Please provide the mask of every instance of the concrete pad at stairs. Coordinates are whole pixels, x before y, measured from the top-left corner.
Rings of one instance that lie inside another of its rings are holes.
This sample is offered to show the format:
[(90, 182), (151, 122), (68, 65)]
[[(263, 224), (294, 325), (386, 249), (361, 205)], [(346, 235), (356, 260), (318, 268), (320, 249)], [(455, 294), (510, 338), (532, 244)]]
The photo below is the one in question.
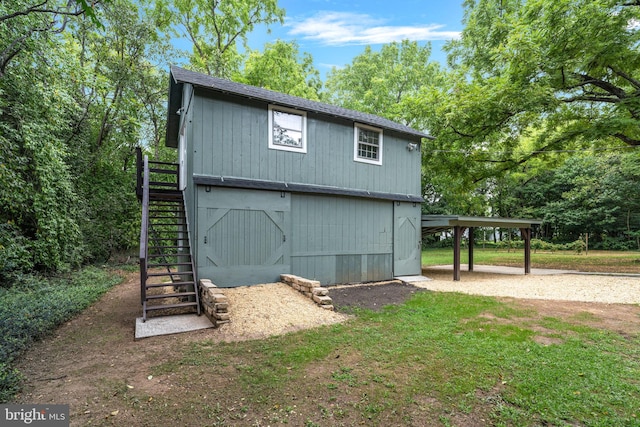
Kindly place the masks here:
[(198, 316), (194, 314), (188, 314), (184, 315), (180, 315), (157, 317), (148, 318), (145, 323), (142, 318), (136, 318), (135, 336), (135, 340), (149, 337), (187, 332), (214, 327), (210, 320), (204, 315)]

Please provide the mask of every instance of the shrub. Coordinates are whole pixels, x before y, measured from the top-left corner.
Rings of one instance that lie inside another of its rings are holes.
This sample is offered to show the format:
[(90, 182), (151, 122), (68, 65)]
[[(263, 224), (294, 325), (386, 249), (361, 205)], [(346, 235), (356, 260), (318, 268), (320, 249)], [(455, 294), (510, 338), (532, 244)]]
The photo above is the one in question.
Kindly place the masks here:
[(601, 242), (594, 245), (594, 248), (597, 248), (605, 250), (625, 251), (638, 249), (637, 248), (635, 240), (624, 240), (618, 237), (603, 236)]
[(30, 250), (31, 245), (28, 239), (21, 235), (17, 227), (10, 223), (0, 224), (0, 286), (6, 285), (14, 281), (18, 275), (25, 273), (33, 269), (33, 259)]
[(120, 281), (119, 277), (94, 267), (89, 267), (74, 273), (65, 278), (45, 279), (34, 276), (24, 276), (9, 289), (0, 289), (0, 362), (0, 403), (7, 401), (18, 389), (20, 375), (11, 365), (12, 361), (35, 341), (48, 334), (61, 324), (74, 316), (95, 301), (111, 287)]
[(586, 250), (586, 242), (580, 239), (567, 244), (566, 247), (568, 250), (572, 250), (579, 254)]

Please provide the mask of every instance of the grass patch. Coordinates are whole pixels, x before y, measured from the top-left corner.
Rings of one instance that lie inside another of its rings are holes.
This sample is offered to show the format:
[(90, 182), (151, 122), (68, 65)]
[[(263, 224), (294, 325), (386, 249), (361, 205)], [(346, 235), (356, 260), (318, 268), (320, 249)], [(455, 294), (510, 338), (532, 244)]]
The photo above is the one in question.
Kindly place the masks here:
[(58, 326), (68, 320), (94, 302), (114, 285), (120, 282), (121, 278), (104, 270), (93, 267), (89, 267), (62, 278), (45, 279), (33, 276), (24, 276), (10, 288), (0, 288), (0, 403), (6, 402), (19, 390), (20, 374), (12, 365), (13, 360), (31, 345), (35, 341), (50, 333)]
[[(221, 378), (225, 379), (224, 393), (216, 396), (219, 410), (215, 413), (216, 425), (229, 425), (241, 419), (249, 426), (261, 421), (277, 424), (308, 425), (411, 425), (430, 419), (434, 425), (464, 425), (482, 419), (486, 425), (583, 425), (587, 426), (638, 425), (640, 405), (640, 340), (585, 326), (573, 319), (535, 318), (530, 310), (518, 310), (493, 298), (456, 294), (423, 292), (402, 305), (389, 307), (381, 312), (360, 310), (350, 323), (261, 340), (238, 343), (191, 343), (185, 350), (185, 361), (161, 363), (154, 370), (159, 373), (171, 372), (183, 387), (212, 388)], [(540, 328), (563, 339), (552, 345), (537, 344), (534, 339)], [(172, 418), (173, 414), (157, 404), (155, 416)], [(191, 412), (189, 420), (195, 423), (197, 416)], [(178, 368), (186, 364), (191, 367), (187, 370)]]
[[(532, 266), (539, 268), (564, 269), (597, 272), (640, 273), (640, 253), (636, 252), (608, 251), (589, 251), (588, 255), (584, 253), (580, 254), (570, 251), (543, 252), (531, 253)], [(524, 253), (523, 249), (499, 250), (474, 247), (474, 263), (478, 265), (497, 265), (522, 267), (524, 263)], [(422, 250), (422, 266), (441, 265), (453, 265), (453, 248), (441, 248), (433, 249)], [(466, 263), (468, 259), (468, 249), (461, 249), (461, 263)]]

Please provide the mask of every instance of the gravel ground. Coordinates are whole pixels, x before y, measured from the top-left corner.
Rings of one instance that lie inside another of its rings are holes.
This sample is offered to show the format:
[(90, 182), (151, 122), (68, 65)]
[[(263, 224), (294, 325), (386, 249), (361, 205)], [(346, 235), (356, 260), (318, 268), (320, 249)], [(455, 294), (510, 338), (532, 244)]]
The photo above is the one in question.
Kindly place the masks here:
[[(424, 274), (432, 280), (412, 283), (415, 288), (396, 282), (369, 283), (361, 285), (348, 285), (349, 295), (341, 296), (344, 286), (330, 287), (329, 296), (334, 297), (339, 307), (340, 298), (347, 298), (348, 305), (376, 309), (385, 305), (400, 303), (414, 293), (416, 288), (442, 292), (458, 292), (470, 294), (523, 299), (632, 304), (640, 304), (640, 278), (566, 274), (552, 275), (510, 275), (475, 272), (462, 272), (462, 281), (454, 282), (451, 277), (451, 271), (441, 270), (425, 270)], [(345, 314), (321, 309), (310, 300), (288, 286), (280, 283), (224, 289), (224, 293), (228, 296), (232, 321), (216, 330), (217, 339), (225, 341), (256, 339), (314, 327), (342, 322), (351, 317)]]
[(231, 322), (220, 327), (216, 333), (222, 341), (233, 341), (264, 338), (273, 335), (278, 335), (303, 329), (343, 322), (349, 318), (347, 315), (323, 309), (297, 291), (282, 283), (267, 284), (223, 289), (223, 293), (228, 297)]
[(470, 272), (462, 272), (461, 282), (453, 282), (450, 271), (434, 270), (425, 270), (424, 274), (434, 280), (413, 283), (414, 286), (434, 291), (449, 292), (459, 292), (469, 294), (518, 298), (608, 303), (635, 304), (640, 303), (640, 277), (626, 277), (570, 274), (548, 275), (507, 275)]

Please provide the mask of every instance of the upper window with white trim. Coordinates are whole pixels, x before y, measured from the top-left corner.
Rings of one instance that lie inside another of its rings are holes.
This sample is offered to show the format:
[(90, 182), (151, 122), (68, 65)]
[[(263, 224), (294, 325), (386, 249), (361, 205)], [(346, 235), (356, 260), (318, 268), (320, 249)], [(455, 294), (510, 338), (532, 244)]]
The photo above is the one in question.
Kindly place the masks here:
[(306, 132), (306, 112), (277, 106), (269, 105), (269, 148), (274, 149), (304, 153), (307, 153)]
[(383, 134), (382, 129), (360, 124), (355, 124), (354, 129), (354, 161), (355, 161), (378, 165), (382, 165)]

